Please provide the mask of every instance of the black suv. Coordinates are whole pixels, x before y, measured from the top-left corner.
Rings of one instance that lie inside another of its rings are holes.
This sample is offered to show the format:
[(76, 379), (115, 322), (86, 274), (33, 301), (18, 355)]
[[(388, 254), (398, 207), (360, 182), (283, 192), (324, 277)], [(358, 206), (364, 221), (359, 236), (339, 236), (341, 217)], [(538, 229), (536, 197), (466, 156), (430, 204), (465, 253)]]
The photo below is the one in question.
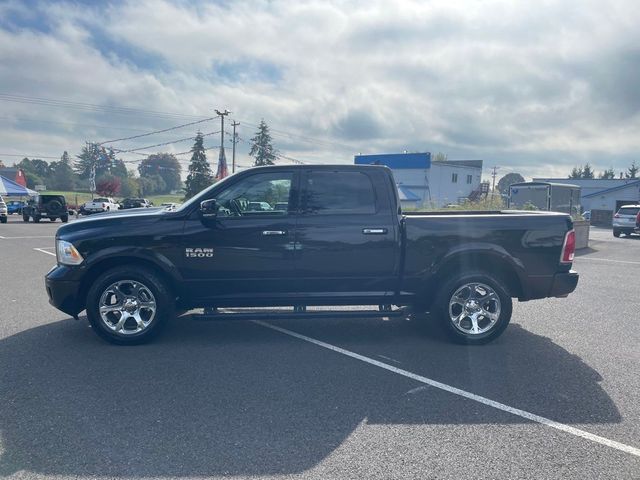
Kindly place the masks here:
[(147, 199), (141, 198), (125, 198), (120, 204), (120, 209), (143, 208), (147, 208), (153, 206)]
[(41, 218), (48, 218), (52, 221), (55, 221), (59, 217), (63, 223), (68, 222), (69, 215), (66, 202), (65, 197), (61, 195), (38, 195), (35, 199), (31, 200), (23, 207), (22, 211), (23, 221), (28, 222), (31, 217), (35, 223), (39, 222)]

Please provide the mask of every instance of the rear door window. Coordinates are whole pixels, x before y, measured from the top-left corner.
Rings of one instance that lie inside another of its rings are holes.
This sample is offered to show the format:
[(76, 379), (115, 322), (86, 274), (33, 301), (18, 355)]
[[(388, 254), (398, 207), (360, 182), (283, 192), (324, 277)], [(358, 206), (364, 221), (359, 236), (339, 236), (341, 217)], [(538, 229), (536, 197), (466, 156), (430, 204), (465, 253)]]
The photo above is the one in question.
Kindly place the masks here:
[(368, 175), (360, 172), (350, 171), (313, 171), (308, 174), (305, 192), (305, 212), (313, 214), (376, 214), (375, 194), (372, 183)]
[(640, 210), (640, 207), (628, 207), (626, 208), (622, 208), (621, 207), (617, 214), (624, 215), (636, 216)]

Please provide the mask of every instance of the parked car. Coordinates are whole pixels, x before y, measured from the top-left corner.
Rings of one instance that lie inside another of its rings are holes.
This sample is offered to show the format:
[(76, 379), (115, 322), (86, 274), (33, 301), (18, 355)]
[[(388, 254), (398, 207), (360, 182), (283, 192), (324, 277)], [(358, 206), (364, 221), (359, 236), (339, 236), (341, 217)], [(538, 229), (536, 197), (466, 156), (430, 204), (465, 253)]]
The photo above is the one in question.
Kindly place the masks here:
[(47, 218), (54, 222), (59, 217), (63, 223), (68, 222), (69, 215), (65, 197), (60, 195), (39, 194), (36, 198), (30, 199), (22, 209), (23, 222), (29, 222), (30, 218), (37, 224), (43, 218)]
[(8, 210), (7, 205), (4, 201), (2, 197), (0, 195), (0, 223), (7, 223), (8, 217)]
[(591, 213), (591, 211), (589, 210), (582, 213), (582, 216), (584, 220), (590, 221)]
[[(455, 342), (481, 345), (498, 337), (506, 328), (512, 315), (512, 297), (524, 301), (548, 297), (565, 297), (576, 289), (578, 274), (571, 269), (576, 242), (571, 216), (555, 212), (401, 212), (392, 171), (386, 167), (358, 165), (322, 166), (266, 166), (245, 170), (207, 188), (174, 211), (159, 209), (139, 210), (95, 217), (61, 227), (56, 234), (57, 266), (46, 275), (46, 290), (52, 305), (75, 318), (84, 309), (95, 333), (118, 345), (146, 342), (162, 328), (176, 310), (232, 306), (387, 305), (409, 306), (417, 315), (428, 310)], [(289, 190), (289, 209), (254, 213), (238, 207), (238, 198), (262, 199), (276, 188)], [(374, 310), (343, 312), (344, 316), (390, 316), (395, 312)], [(312, 317), (319, 313), (300, 309), (294, 314)], [(336, 316), (336, 311), (323, 314)]]
[(166, 203), (161, 203), (161, 205), (160, 206), (165, 209), (174, 210), (176, 209), (178, 205), (176, 203), (170, 202), (164, 202)]
[(147, 199), (141, 198), (124, 198), (120, 203), (121, 209), (142, 208), (147, 208), (152, 207), (150, 203)]
[(99, 213), (114, 211), (119, 209), (119, 205), (111, 198), (103, 197), (99, 197), (101, 198), (96, 198), (89, 202), (86, 202), (83, 206), (86, 214)]
[(15, 213), (16, 214), (21, 214), (22, 212), (22, 208), (24, 207), (25, 203), (26, 202), (13, 200), (8, 202), (7, 203), (7, 213), (10, 215)]
[(248, 203), (246, 210), (251, 211), (272, 211), (273, 209), (269, 203), (265, 201), (256, 202), (254, 201)]
[(613, 218), (613, 233), (614, 237), (620, 237), (621, 234), (630, 235), (636, 231), (636, 226), (637, 218), (640, 212), (640, 205), (625, 205), (620, 207), (620, 208)]

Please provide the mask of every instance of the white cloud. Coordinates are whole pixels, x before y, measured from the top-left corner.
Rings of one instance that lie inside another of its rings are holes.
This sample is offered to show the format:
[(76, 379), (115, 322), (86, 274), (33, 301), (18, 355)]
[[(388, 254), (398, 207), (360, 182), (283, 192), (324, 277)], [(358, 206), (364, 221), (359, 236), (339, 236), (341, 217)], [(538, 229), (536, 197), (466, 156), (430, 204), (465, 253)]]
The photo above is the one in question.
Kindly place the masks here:
[[(256, 124), (263, 116), (273, 128), (331, 143), (311, 143), (298, 137), (274, 136), (283, 153), (316, 161), (349, 162), (355, 152), (418, 150), (445, 151), (452, 158), (481, 158), (530, 175), (564, 175), (575, 165), (589, 160), (598, 169), (623, 169), (640, 150), (640, 91), (636, 88), (640, 69), (640, 12), (637, 2), (558, 1), (414, 2), (235, 2), (221, 5), (147, 0), (94, 9), (63, 3), (41, 5), (50, 31), (39, 32), (0, 23), (0, 92), (192, 114), (209, 115), (215, 107), (229, 107), (239, 119)], [(61, 144), (73, 152), (88, 138), (121, 136), (122, 132), (48, 127), (26, 132), (22, 123), (19, 130), (1, 129), (2, 148), (19, 152), (58, 155)], [(143, 129), (171, 125), (170, 119), (90, 115), (85, 112), (2, 102), (3, 117), (19, 116)], [(253, 130), (242, 125), (241, 136), (249, 138)], [(174, 138), (166, 134), (158, 142)]]

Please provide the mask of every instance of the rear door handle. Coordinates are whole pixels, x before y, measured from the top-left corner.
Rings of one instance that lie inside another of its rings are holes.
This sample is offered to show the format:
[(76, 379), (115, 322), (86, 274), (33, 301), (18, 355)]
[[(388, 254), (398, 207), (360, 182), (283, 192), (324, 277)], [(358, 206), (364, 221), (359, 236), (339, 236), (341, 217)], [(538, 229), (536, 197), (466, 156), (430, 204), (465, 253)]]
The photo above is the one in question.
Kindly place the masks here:
[(282, 230), (264, 230), (266, 231), (262, 231), (262, 235), (265, 236), (282, 236), (287, 234), (287, 232)]
[(380, 235), (388, 233), (386, 228), (364, 228), (362, 231), (363, 234), (368, 235)]

